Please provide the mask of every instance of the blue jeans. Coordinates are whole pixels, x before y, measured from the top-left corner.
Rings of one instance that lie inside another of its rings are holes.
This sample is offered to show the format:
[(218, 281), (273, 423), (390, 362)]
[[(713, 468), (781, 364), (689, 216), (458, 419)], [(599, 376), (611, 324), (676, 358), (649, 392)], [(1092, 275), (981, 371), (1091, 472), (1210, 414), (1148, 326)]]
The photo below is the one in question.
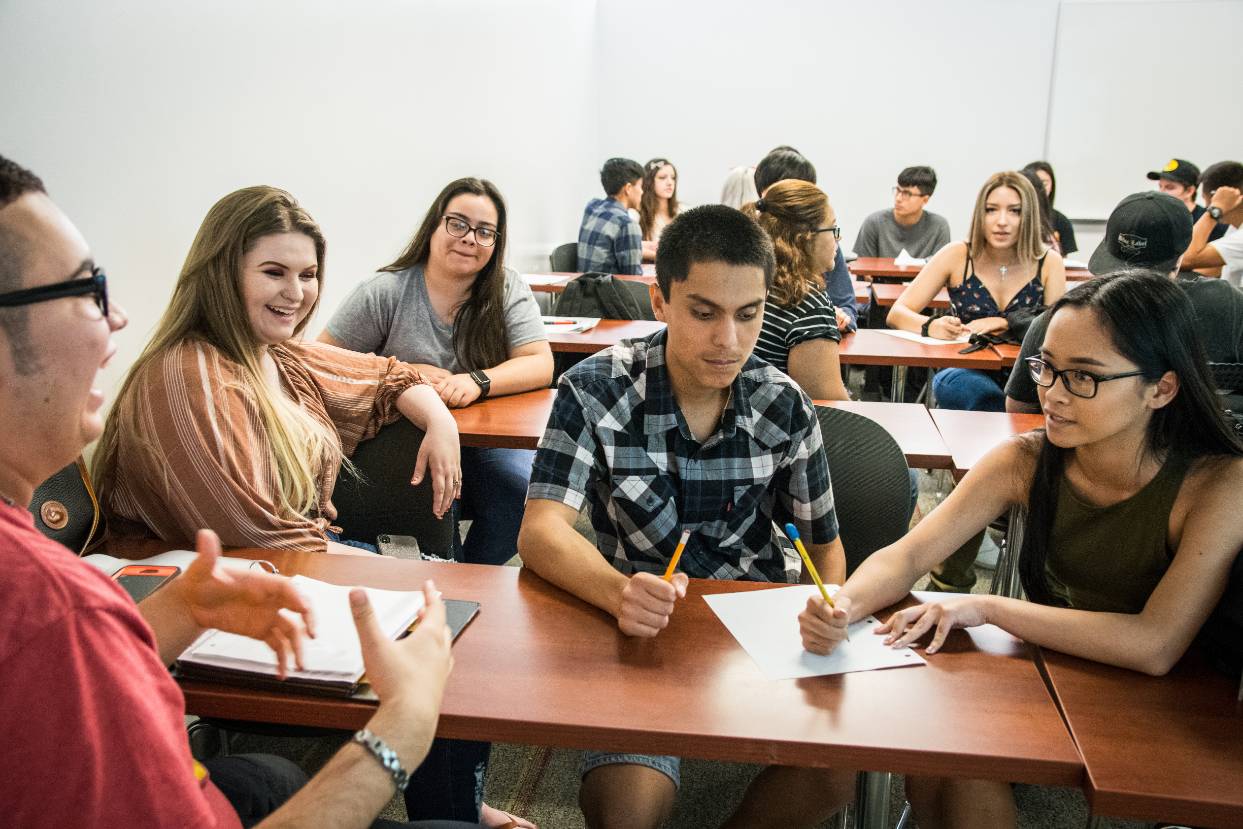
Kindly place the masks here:
[(535, 454), (534, 450), (462, 447), (462, 517), (472, 519), (472, 525), (462, 545), (462, 555), (454, 557), (469, 563), (503, 564), (516, 554), (516, 543), (524, 512), (526, 495), (530, 480)]
[(947, 409), (1001, 412), (1005, 410), (1003, 390), (991, 373), (976, 370), (956, 368), (950, 368), (939, 371), (934, 375), (932, 385), (937, 407)]

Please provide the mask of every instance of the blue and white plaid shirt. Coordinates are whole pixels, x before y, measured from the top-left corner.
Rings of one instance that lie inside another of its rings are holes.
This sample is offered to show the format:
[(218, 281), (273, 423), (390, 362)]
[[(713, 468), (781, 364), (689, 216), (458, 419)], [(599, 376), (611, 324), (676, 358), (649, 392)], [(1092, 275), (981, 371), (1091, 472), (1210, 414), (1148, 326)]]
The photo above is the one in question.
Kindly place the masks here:
[(802, 569), (799, 555), (775, 534), (772, 522), (793, 521), (812, 543), (829, 543), (838, 533), (828, 468), (816, 414), (810, 400), (789, 377), (752, 355), (734, 382), (731, 397), (716, 433), (701, 444), (696, 442), (673, 397), (664, 358), (665, 332), (623, 342), (578, 364), (562, 376), (555, 404), (535, 460), (527, 497), (557, 501), (579, 510), (587, 500), (599, 550), (620, 573), (663, 572), (685, 527), (693, 531), (678, 567), (692, 577), (780, 582), (796, 582)]
[(592, 199), (585, 208), (578, 238), (577, 261), (579, 272), (600, 272), (612, 274), (637, 275), (642, 274), (642, 238), (638, 223), (632, 219), (625, 207), (613, 198)]

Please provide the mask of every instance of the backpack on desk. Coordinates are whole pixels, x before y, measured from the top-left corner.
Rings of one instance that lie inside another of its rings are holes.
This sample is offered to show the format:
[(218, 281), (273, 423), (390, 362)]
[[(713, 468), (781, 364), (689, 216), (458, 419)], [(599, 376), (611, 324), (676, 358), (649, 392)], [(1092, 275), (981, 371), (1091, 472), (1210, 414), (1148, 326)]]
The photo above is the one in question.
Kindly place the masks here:
[(622, 320), (654, 320), (648, 287), (645, 283), (619, 279), (609, 274), (598, 272), (587, 272), (568, 282), (554, 305), (554, 314), (558, 316), (593, 317)]

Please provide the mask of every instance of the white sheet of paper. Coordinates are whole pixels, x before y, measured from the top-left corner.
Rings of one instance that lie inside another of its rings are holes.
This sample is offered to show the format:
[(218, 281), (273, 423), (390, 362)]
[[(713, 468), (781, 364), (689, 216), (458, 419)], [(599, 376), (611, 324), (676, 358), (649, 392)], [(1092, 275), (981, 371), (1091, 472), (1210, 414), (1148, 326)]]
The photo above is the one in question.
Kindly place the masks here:
[(529, 286), (542, 285), (555, 285), (564, 283), (569, 281), (574, 276), (566, 274), (522, 274), (522, 278)]
[[(828, 657), (811, 654), (802, 647), (797, 617), (804, 608), (808, 597), (819, 594), (815, 585), (797, 585), (790, 587), (710, 595), (703, 598), (768, 679), (775, 680), (837, 674), (926, 664), (922, 656), (910, 649), (893, 649), (884, 644), (884, 636), (871, 632), (878, 623), (873, 616), (850, 625), (850, 641), (842, 643)], [(832, 595), (838, 586), (826, 585)]]
[(922, 266), (927, 263), (927, 259), (912, 256), (904, 247), (895, 258), (894, 261), (895, 266)]
[(925, 337), (919, 334), (902, 330), (883, 328), (871, 329), (872, 330), (891, 336), (919, 343), (930, 345), (949, 345), (965, 343), (969, 340), (969, 333), (963, 335), (959, 338), (954, 340), (947, 340), (930, 337)]
[(561, 316), (543, 316), (542, 320), (544, 324), (546, 333), (577, 333), (589, 331), (600, 323), (600, 318)]

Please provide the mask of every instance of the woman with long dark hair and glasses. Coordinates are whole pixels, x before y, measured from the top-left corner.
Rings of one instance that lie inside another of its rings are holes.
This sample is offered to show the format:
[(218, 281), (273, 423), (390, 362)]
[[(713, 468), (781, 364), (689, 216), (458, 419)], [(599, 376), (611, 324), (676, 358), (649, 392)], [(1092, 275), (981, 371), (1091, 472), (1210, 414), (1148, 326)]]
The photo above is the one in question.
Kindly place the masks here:
[[(812, 652), (827, 653), (843, 638), (845, 620), (862, 618), (902, 599), (919, 578), (1013, 504), (1028, 508), (1019, 566), (1028, 601), (981, 594), (916, 606), (893, 614), (879, 629), (894, 647), (904, 647), (931, 633), (927, 653), (937, 652), (951, 629), (993, 623), (1031, 644), (1154, 675), (1164, 674), (1180, 659), (1220, 599), (1243, 539), (1237, 494), (1243, 490), (1243, 444), (1224, 417), (1196, 329), (1195, 315), (1186, 294), (1167, 278), (1146, 272), (1130, 272), (1086, 282), (1052, 306), (1044, 347), (1028, 363), (1046, 418), (1046, 427), (1000, 444), (979, 462), (938, 508), (901, 540), (869, 557), (839, 591), (836, 612), (817, 599), (799, 616), (804, 644)], [(1014, 807), (1008, 785), (992, 781), (907, 780), (921, 826), (1013, 826)]]
[[(538, 306), (518, 273), (504, 266), (507, 220), (505, 201), (494, 183), (476, 178), (462, 178), (449, 183), (434, 200), (411, 241), (396, 260), (359, 285), (337, 310), (319, 339), (358, 352), (371, 352), (413, 364), (449, 407), (462, 407), (486, 398), (548, 387), (552, 380), (553, 361)], [(532, 450), (462, 447), (462, 501), (470, 515), (488, 519), (473, 521), (463, 547), (466, 562), (501, 564), (514, 557), (534, 455)]]

